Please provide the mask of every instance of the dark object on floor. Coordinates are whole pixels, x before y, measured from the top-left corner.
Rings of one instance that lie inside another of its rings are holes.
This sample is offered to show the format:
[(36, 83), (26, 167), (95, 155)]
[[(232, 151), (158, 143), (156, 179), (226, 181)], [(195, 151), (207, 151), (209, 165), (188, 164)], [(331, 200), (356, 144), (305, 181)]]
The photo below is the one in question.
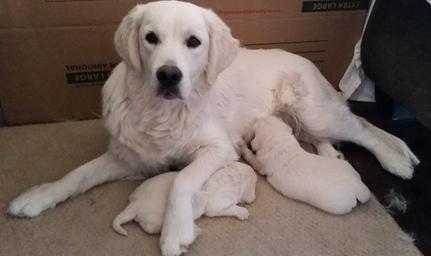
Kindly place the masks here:
[(383, 170), (383, 169), (372, 155), (364, 149), (352, 144), (344, 144), (341, 149), (349, 161), (361, 175), (361, 177), (382, 204), (386, 206), (390, 204), (387, 196), (392, 192), (402, 196), (401, 201), (405, 198), (406, 206), (405, 212), (399, 209), (392, 209), (388, 211), (394, 218), (405, 232), (412, 235), (415, 239), (415, 243), (425, 256), (431, 255), (431, 144), (431, 131), (416, 121), (398, 121), (390, 120), (390, 115), (385, 115), (377, 105), (372, 103), (352, 103), (351, 107), (354, 112), (369, 119), (372, 123), (388, 131), (404, 140), (411, 148), (421, 161), (420, 165), (415, 168), (415, 174), (412, 180), (403, 180)]
[(373, 10), (371, 14), (363, 37), (361, 55), (364, 71), (370, 78), (376, 82), (378, 88), (416, 113), (418, 120), (431, 129), (431, 9), (431, 5), (425, 0), (376, 0)]

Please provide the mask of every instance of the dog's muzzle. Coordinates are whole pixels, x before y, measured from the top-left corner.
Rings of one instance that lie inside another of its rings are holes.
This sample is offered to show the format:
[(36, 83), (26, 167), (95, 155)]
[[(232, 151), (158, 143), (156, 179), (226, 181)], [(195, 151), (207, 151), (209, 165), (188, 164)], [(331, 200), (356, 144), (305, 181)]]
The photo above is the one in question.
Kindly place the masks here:
[(178, 67), (174, 66), (164, 65), (157, 70), (156, 75), (158, 82), (159, 80), (159, 85), (157, 94), (161, 97), (167, 99), (182, 98), (179, 89), (179, 84), (183, 76), (181, 71)]

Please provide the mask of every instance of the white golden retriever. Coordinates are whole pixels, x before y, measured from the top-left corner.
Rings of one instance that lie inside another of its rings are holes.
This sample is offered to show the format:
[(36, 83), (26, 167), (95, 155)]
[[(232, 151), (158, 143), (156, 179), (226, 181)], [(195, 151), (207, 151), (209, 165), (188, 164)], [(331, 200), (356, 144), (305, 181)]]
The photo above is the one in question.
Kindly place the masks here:
[[(212, 12), (189, 3), (174, 1), (162, 1), (137, 6), (124, 18), (115, 35), (116, 49), (123, 60), (113, 71), (103, 89), (104, 122), (112, 137), (108, 152), (71, 172), (60, 180), (35, 187), (24, 193), (11, 202), (8, 213), (16, 216), (33, 217), (74, 195), (81, 193), (99, 184), (139, 173), (145, 174), (154, 173), (171, 165), (181, 165), (185, 166), (174, 181), (168, 202), (161, 238), (161, 250), (164, 255), (178, 255), (193, 242), (195, 235), (191, 199), (193, 193), (201, 188), (212, 173), (238, 159), (238, 143), (256, 119), (284, 109), (286, 113), (293, 113), (304, 131), (312, 137), (320, 154), (333, 156), (336, 152), (329, 143), (335, 140), (347, 140), (361, 145), (373, 152), (385, 169), (404, 178), (412, 178), (413, 166), (419, 162), (404, 142), (372, 125), (351, 113), (345, 102), (311, 62), (299, 56), (279, 50), (251, 50), (239, 47), (239, 41), (232, 37), (230, 30), (220, 18)], [(298, 75), (304, 87), (299, 94), (292, 88), (283, 86), (282, 80), (292, 75)], [(281, 93), (284, 97), (274, 97)]]

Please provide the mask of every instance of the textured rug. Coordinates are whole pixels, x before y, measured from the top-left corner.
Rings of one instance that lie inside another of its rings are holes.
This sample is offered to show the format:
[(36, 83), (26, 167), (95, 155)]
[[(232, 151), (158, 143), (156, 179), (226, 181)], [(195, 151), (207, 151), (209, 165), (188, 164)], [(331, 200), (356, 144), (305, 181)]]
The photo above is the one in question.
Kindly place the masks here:
[[(124, 255), (159, 255), (158, 236), (151, 236), (144, 233), (134, 224), (124, 225), (129, 233), (128, 237), (120, 236), (111, 229), (111, 221), (126, 206), (128, 195), (139, 185), (138, 181), (121, 181), (97, 187), (84, 194), (60, 204), (34, 219), (15, 219), (5, 215), (8, 202), (30, 186), (58, 179), (72, 169), (104, 152), (109, 139), (99, 120), (93, 121), (72, 122), (5, 128), (0, 128), (0, 255)], [(186, 255), (276, 255), (307, 256), (328, 255), (332, 256), (345, 255), (412, 256), (421, 254), (406, 235), (374, 197), (367, 203), (354, 209), (352, 213), (342, 216), (334, 216), (299, 202), (284, 198), (270, 187), (263, 178), (258, 181), (256, 202), (248, 207), (251, 217), (245, 221), (229, 218), (202, 218), (197, 222), (203, 231)]]

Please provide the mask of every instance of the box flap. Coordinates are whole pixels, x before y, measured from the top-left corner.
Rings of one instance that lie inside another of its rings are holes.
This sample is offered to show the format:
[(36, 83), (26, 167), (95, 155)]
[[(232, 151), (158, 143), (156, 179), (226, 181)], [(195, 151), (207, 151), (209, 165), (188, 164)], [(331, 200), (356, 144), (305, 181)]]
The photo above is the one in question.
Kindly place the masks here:
[[(11, 26), (16, 27), (46, 27), (69, 26), (80, 26), (110, 24), (115, 24), (121, 21), (122, 17), (134, 6), (138, 3), (144, 3), (149, 1), (125, 0), (7, 0), (2, 2), (3, 5), (8, 5), (8, 16), (10, 16)], [(292, 18), (302, 16), (321, 16), (351, 14), (353, 11), (360, 12), (368, 7), (369, 0), (314, 0), (310, 1), (294, 0), (269, 0), (265, 1), (259, 0), (191, 0), (195, 4), (213, 9), (225, 19), (287, 18)]]

